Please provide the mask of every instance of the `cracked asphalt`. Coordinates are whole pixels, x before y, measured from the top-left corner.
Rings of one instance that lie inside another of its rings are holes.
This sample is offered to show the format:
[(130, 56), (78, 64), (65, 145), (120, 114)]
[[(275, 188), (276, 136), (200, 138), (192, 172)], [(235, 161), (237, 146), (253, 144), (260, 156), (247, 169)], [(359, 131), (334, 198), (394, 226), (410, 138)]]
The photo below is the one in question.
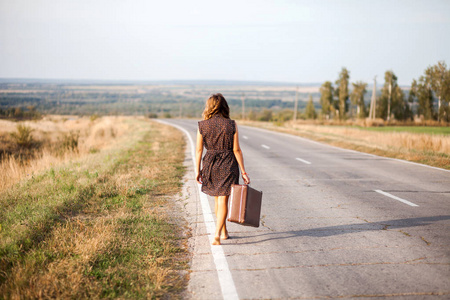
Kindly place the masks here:
[[(240, 125), (240, 140), (246, 167), (252, 182), (252, 187), (263, 191), (263, 202), (260, 228), (251, 228), (228, 223), (231, 239), (223, 242), (222, 247), (239, 299), (305, 299), (340, 298), (450, 299), (450, 172), (395, 160), (336, 148), (296, 137)], [(223, 295), (204, 222), (194, 178), (191, 154), (188, 147), (186, 159), (187, 172), (184, 192), (183, 209), (192, 233), (189, 244), (193, 253), (189, 286), (185, 296), (192, 299), (222, 299)], [(197, 120), (165, 120), (186, 129), (195, 142)], [(208, 196), (210, 207), (214, 209), (214, 199)]]

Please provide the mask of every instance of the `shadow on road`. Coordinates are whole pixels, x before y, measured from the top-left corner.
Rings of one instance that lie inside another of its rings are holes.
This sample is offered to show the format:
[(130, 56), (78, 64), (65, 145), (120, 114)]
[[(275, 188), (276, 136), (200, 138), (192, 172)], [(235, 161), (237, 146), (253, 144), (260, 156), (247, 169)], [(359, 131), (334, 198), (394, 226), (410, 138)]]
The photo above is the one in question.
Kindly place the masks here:
[(285, 239), (302, 236), (317, 237), (325, 237), (355, 232), (368, 231), (375, 231), (404, 228), (429, 225), (434, 222), (446, 220), (450, 220), (450, 215), (438, 216), (391, 220), (375, 222), (368, 222), (355, 224), (332, 226), (304, 230), (284, 231), (273, 231), (265, 233), (245, 236), (233, 236), (234, 241), (235, 240), (254, 237), (267, 237), (258, 241), (244, 242), (239, 242), (236, 244), (252, 244), (259, 243), (270, 240)]

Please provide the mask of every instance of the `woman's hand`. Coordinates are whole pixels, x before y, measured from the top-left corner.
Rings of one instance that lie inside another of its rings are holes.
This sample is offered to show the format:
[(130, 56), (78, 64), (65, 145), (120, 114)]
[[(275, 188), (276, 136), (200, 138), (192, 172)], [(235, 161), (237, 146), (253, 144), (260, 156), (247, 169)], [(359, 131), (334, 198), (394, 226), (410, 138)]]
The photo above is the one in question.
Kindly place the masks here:
[(200, 171), (199, 173), (197, 173), (196, 179), (197, 183), (202, 184), (202, 179)]
[(242, 177), (244, 181), (245, 184), (250, 184), (250, 179), (247, 173), (246, 173), (242, 175)]

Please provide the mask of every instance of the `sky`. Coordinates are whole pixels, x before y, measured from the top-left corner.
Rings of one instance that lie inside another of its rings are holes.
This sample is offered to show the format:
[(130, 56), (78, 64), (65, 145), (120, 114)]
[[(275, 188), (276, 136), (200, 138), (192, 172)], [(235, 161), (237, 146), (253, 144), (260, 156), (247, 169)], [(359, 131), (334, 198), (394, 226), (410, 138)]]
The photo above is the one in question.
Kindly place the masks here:
[(450, 65), (450, 0), (401, 1), (367, 0), (296, 1), (292, 0), (229, 0), (225, 1), (179, 0), (0, 0), (0, 78), (90, 79), (111, 80), (232, 80), (304, 83), (320, 83), (327, 80), (335, 81), (342, 67), (346, 67), (350, 72), (350, 82), (361, 81), (372, 83), (374, 75), (383, 80), (385, 71), (391, 70), (397, 75), (399, 84), (409, 85), (413, 79), (422, 75), (427, 67), (443, 60)]

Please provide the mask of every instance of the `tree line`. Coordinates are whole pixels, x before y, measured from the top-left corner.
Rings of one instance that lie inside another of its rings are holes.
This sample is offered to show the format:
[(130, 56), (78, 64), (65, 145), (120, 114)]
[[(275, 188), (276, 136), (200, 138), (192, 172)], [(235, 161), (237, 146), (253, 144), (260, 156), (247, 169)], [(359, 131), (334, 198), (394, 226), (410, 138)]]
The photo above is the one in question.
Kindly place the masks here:
[(332, 81), (327, 81), (322, 84), (320, 90), (320, 97), (321, 113), (324, 118), (329, 119), (336, 118), (340, 120), (344, 120), (348, 118), (364, 118), (368, 117), (370, 105), (374, 106), (375, 117), (389, 121), (393, 119), (403, 121), (412, 120), (416, 117), (426, 120), (432, 120), (450, 122), (450, 71), (444, 61), (440, 61), (435, 65), (429, 66), (418, 80), (414, 79), (409, 90), (403, 91), (398, 84), (398, 78), (392, 70), (386, 71), (384, 77), (384, 84), (381, 90), (381, 94), (375, 94), (375, 100), (368, 106), (365, 99), (368, 83), (361, 81), (351, 82), (352, 88), (350, 92), (349, 87), (350, 72), (343, 66), (338, 78), (333, 85)]
[(19, 121), (20, 120), (35, 120), (40, 119), (42, 118), (42, 114), (40, 112), (36, 110), (36, 107), (31, 105), (31, 106), (22, 107), (20, 106), (13, 107), (3, 108), (0, 107), (0, 119), (11, 119)]

